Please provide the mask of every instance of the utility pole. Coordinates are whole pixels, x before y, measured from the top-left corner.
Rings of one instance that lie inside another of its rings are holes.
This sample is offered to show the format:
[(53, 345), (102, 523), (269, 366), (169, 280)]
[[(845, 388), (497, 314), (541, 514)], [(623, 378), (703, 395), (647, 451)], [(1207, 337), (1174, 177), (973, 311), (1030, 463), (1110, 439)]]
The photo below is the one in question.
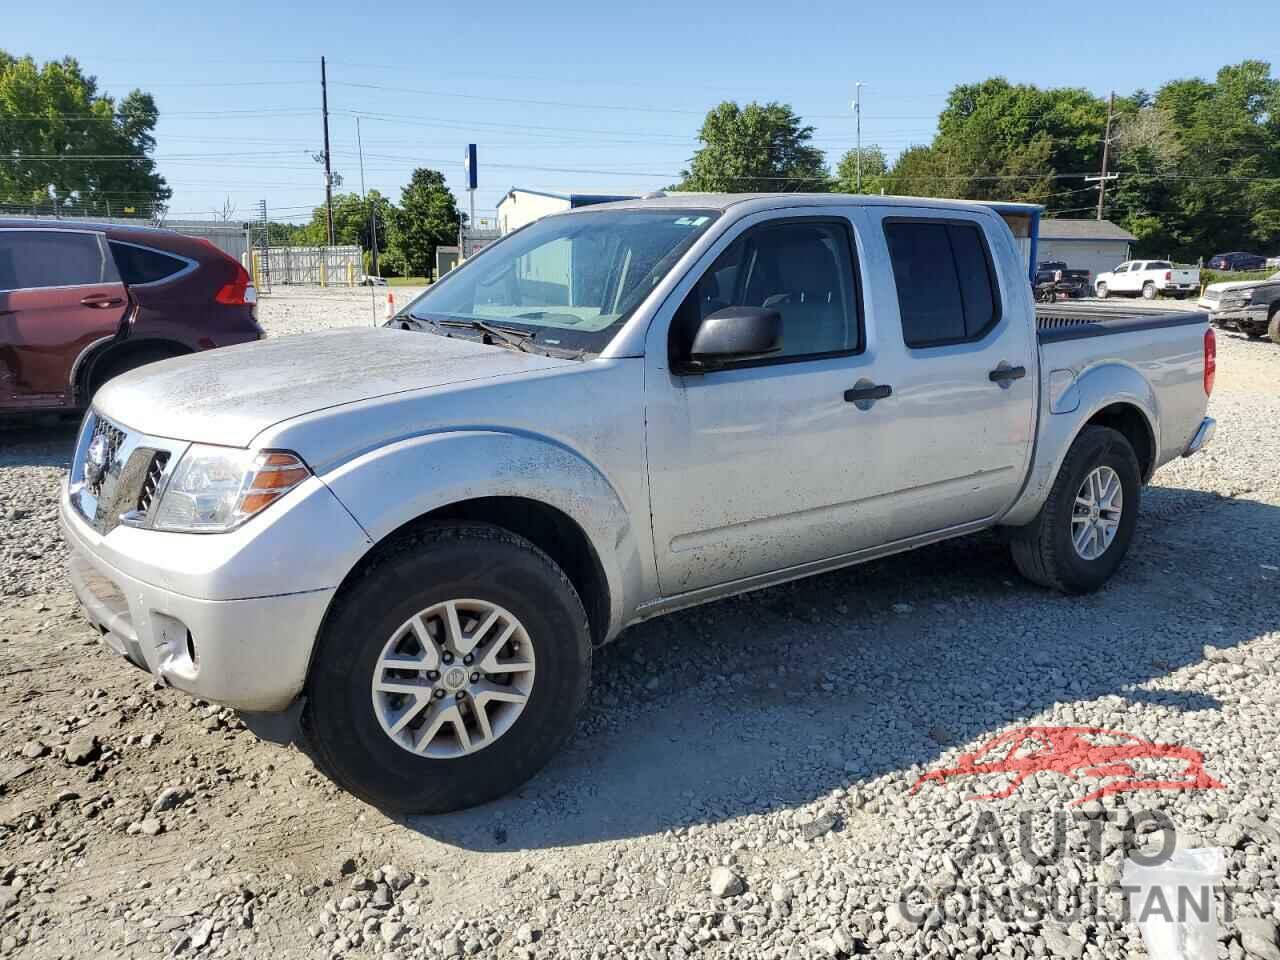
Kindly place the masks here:
[[(378, 269), (378, 244), (376, 232), (377, 228), (377, 211), (371, 207), (369, 212), (370, 222), (371, 244), (371, 269), (374, 276), (380, 276)], [(360, 121), (361, 117), (357, 116), (357, 139), (360, 169), (362, 201), (367, 205), (368, 201), (366, 195), (361, 134)]]
[(321, 56), (321, 67), (322, 105), (323, 127), (326, 207), (328, 246), (335, 246), (335, 240), (332, 205), (332, 181), (330, 147), (328, 117), (326, 64), (325, 57)]
[(856, 120), (856, 161), (855, 192), (860, 193), (862, 182), (862, 158), (861, 135), (861, 89), (865, 84), (861, 82), (856, 82), (854, 108)]
[(1103, 144), (1103, 148), (1099, 184), (1099, 193), (1096, 219), (1100, 221), (1103, 219), (1104, 202), (1106, 183), (1109, 178), (1107, 173), (1114, 107), (1114, 91), (1111, 91), (1108, 101), (1108, 112)]

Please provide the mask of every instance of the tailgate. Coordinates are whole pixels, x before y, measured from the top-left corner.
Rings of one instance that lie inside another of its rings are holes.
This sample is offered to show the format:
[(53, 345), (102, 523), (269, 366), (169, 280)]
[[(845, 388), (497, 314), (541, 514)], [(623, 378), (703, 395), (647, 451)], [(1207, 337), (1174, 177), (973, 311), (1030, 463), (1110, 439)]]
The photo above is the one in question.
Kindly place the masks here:
[(1181, 285), (1196, 285), (1199, 281), (1199, 273), (1198, 269), (1190, 268), (1174, 268), (1172, 271), (1172, 282)]

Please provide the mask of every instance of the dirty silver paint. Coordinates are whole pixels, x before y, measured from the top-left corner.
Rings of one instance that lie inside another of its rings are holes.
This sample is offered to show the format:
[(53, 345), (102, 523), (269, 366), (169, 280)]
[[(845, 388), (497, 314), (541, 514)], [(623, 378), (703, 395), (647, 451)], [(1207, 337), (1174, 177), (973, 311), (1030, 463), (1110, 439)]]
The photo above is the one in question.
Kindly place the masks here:
[[(524, 497), (556, 508), (577, 524), (592, 544), (609, 586), (609, 635), (658, 613), (1003, 523), (1023, 523), (1037, 512), (1067, 450), (1084, 423), (1103, 406), (1123, 401), (1142, 412), (1156, 441), (1157, 465), (1183, 453), (1205, 414), (1200, 324), (1040, 344), (1035, 334), (1034, 306), (1013, 239), (999, 217), (978, 204), (830, 196), (712, 197), (686, 195), (649, 204), (716, 206), (726, 211), (653, 291), (599, 358), (581, 362), (548, 358), (426, 333), (357, 328), (230, 348), (158, 364), (111, 382), (94, 407), (128, 428), (178, 440), (297, 451), (317, 476), (232, 533), (198, 537), (119, 527), (100, 537), (63, 504), (63, 520), (76, 555), (127, 592), (142, 624), (151, 614), (197, 619), (215, 653), (196, 671), (168, 667), (176, 686), (234, 705), (278, 709), (301, 688), (318, 623), (333, 591), (371, 546), (411, 520), (438, 507), (488, 496)], [(706, 265), (744, 229), (770, 218), (815, 214), (848, 220), (855, 236), (865, 304), (866, 349), (859, 354), (683, 377), (668, 370), (667, 337), (671, 315)], [(985, 232), (993, 252), (1003, 308), (1000, 323), (980, 342), (923, 350), (904, 346), (881, 220), (889, 215), (969, 219)], [(893, 386), (892, 396), (861, 407), (843, 400), (844, 391), (863, 379)], [(1003, 386), (986, 376), (999, 366), (1025, 366), (1028, 375)], [(301, 608), (292, 621), (279, 622), (272, 611), (292, 604)]]

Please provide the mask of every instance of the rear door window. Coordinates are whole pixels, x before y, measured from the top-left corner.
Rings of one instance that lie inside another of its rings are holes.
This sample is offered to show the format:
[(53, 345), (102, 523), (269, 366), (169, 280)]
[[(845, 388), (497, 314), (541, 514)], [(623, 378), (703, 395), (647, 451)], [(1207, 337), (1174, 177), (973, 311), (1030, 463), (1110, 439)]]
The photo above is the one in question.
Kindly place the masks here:
[(1000, 305), (991, 258), (979, 225), (963, 220), (887, 220), (884, 226), (897, 292), (904, 339), (909, 347), (920, 348), (981, 339), (999, 321)]
[(98, 234), (49, 230), (0, 230), (0, 290), (31, 289), (91, 285), (118, 282), (119, 276), (112, 260), (107, 254), (104, 241)]
[(109, 245), (121, 278), (126, 285), (137, 285), (157, 282), (170, 278), (185, 269), (190, 261), (149, 248), (112, 240)]

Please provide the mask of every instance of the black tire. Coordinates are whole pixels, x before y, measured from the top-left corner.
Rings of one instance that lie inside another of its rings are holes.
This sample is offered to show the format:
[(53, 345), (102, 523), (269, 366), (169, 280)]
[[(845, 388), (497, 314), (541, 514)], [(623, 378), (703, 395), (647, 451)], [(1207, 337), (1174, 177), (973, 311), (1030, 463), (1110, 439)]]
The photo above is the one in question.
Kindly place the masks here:
[(106, 382), (129, 371), (151, 363), (181, 355), (180, 351), (169, 347), (155, 346), (135, 350), (116, 356), (108, 354), (95, 363), (89, 373), (85, 401), (90, 401)]
[(1106, 299), (1109, 295), (1109, 290), (1108, 285), (1104, 282), (1100, 282), (1096, 284), (1095, 292), (1098, 299)]
[(1157, 291), (1153, 282), (1148, 281), (1144, 283), (1141, 292), (1142, 299), (1153, 300), (1157, 297)]
[[(399, 813), (442, 813), (481, 804), (509, 792), (535, 774), (571, 735), (589, 684), (591, 643), (586, 613), (576, 590), (560, 568), (534, 544), (499, 527), (481, 523), (425, 527), (369, 565), (337, 598), (321, 631), (308, 682), (303, 728), (318, 765), (341, 787), (381, 809)], [(458, 598), (485, 600), (509, 610), (524, 626), (534, 647), (537, 665), (529, 699), (511, 728), (478, 751), (448, 760), (419, 756), (393, 742), (380, 725), (371, 700), (372, 672), (386, 642), (401, 624), (435, 603)]]
[(1268, 334), (1273, 343), (1280, 345), (1280, 308), (1273, 308), (1269, 316), (1268, 330)]
[[(1084, 429), (1073, 443), (1045, 503), (1033, 521), (1010, 532), (1010, 543), (1013, 559), (1020, 573), (1031, 582), (1069, 594), (1087, 593), (1099, 588), (1111, 577), (1121, 563), (1133, 537), (1140, 505), (1142, 482), (1139, 464), (1130, 442), (1119, 432), (1106, 427), (1090, 426)], [(1088, 475), (1098, 466), (1109, 466), (1120, 478), (1123, 501), (1120, 520), (1114, 539), (1101, 555), (1088, 561), (1076, 552), (1072, 539), (1072, 518), (1076, 495)]]

